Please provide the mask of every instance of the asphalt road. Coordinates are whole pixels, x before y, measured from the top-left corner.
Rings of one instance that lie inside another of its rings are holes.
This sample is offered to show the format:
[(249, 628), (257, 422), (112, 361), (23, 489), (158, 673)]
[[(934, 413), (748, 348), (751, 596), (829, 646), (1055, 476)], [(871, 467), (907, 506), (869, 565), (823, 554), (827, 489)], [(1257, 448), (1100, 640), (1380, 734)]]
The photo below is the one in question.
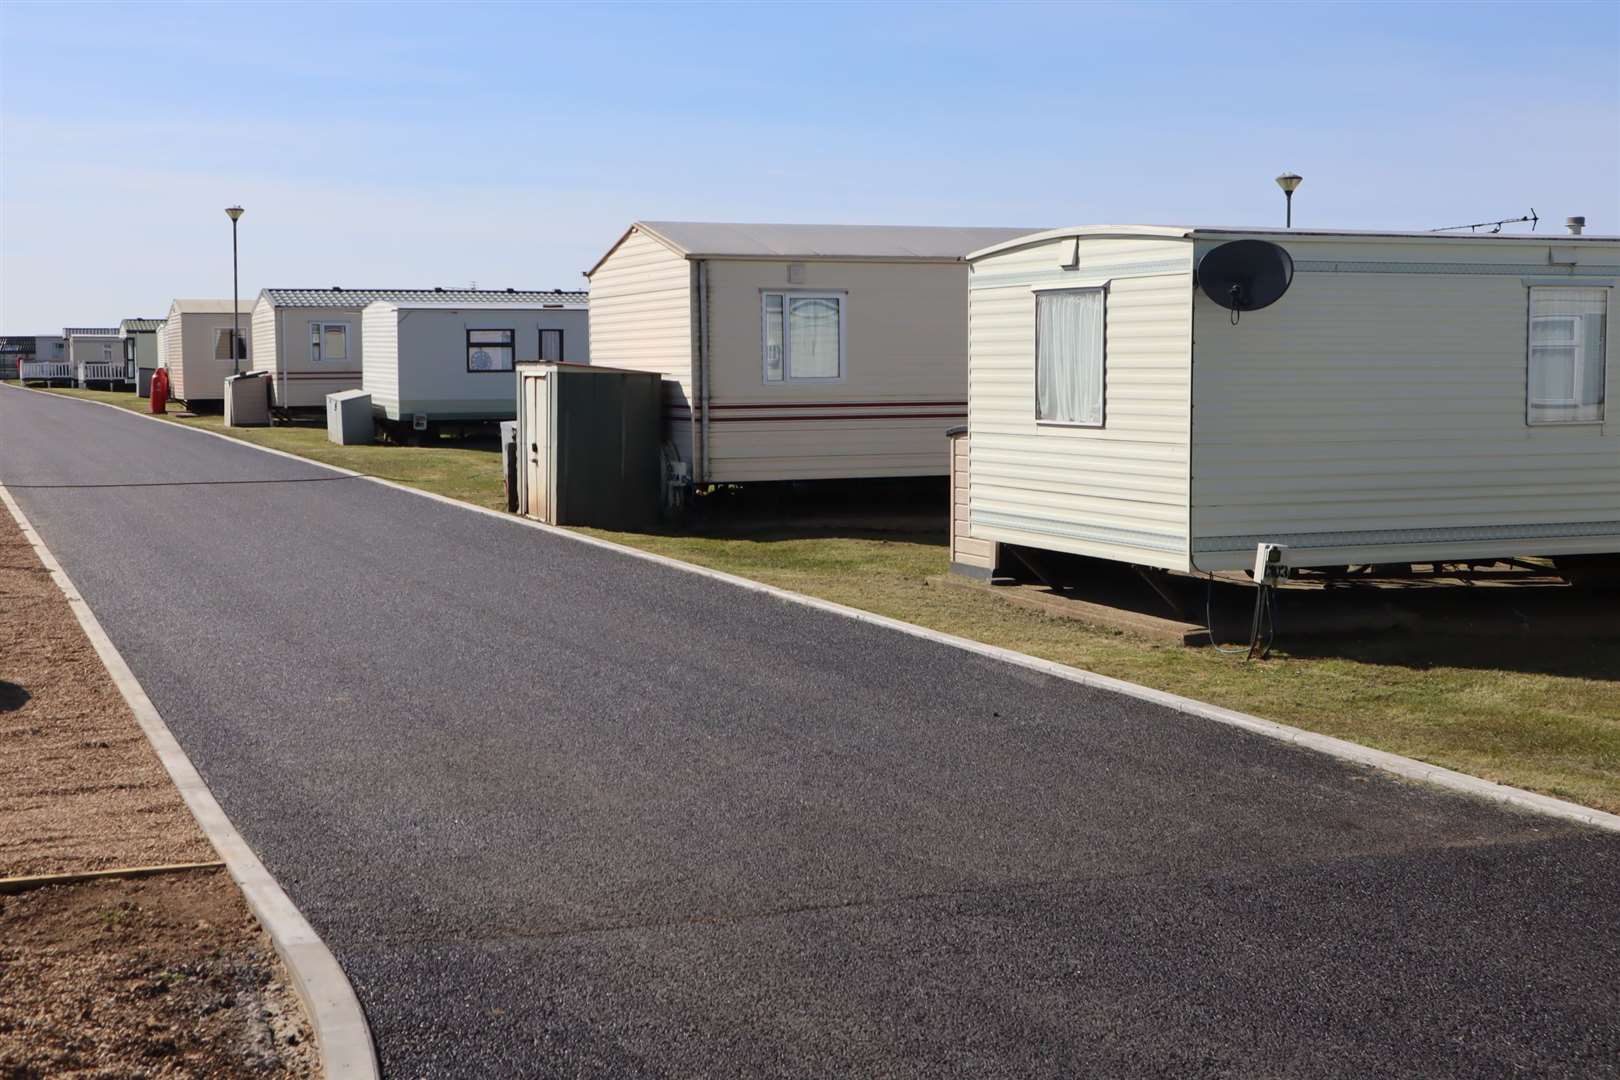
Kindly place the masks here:
[(270, 455), (84, 403), (0, 389), (0, 476), (58, 555), (237, 826), (332, 947), (365, 1004), (387, 1075), (626, 1077), (1591, 1077), (1620, 1075), (1620, 839), (1395, 780), (1224, 727)]

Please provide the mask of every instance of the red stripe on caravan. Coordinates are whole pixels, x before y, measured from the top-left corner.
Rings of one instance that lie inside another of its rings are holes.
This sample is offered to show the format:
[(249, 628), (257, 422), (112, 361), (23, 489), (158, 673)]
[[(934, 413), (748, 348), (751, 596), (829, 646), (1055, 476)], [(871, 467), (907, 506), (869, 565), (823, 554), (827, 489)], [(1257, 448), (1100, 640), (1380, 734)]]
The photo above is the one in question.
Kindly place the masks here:
[(933, 408), (966, 407), (967, 400), (937, 400), (926, 401), (844, 402), (846, 401), (748, 403), (710, 403), (710, 410), (733, 410), (748, 409), (759, 410), (782, 409), (871, 408)]

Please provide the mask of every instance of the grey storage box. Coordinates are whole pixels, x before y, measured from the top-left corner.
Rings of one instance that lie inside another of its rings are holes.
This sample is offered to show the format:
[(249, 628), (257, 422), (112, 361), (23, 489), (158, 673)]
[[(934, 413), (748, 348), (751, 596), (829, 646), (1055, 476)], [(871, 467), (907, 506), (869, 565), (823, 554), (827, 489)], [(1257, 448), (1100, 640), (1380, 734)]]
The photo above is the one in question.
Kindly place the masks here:
[(143, 398), (149, 398), (151, 383), (156, 369), (140, 368), (137, 371), (137, 396)]
[(247, 373), (227, 377), (224, 381), (224, 422), (226, 427), (268, 426), (270, 422), (269, 391), (269, 381), (264, 373)]
[(365, 390), (351, 389), (326, 395), (327, 434), (329, 441), (341, 445), (368, 445), (374, 441), (374, 419), (372, 409), (372, 395)]
[(660, 374), (569, 363), (518, 364), (518, 512), (551, 524), (624, 529), (640, 527), (656, 521), (659, 513), (661, 457), (660, 429), (661, 383)]

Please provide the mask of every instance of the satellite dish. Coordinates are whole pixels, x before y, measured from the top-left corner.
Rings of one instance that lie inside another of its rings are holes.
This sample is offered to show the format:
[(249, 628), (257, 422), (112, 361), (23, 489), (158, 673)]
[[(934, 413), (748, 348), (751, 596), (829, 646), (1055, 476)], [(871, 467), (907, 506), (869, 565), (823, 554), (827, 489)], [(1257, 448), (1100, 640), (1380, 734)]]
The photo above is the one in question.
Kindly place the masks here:
[(1225, 243), (1208, 250), (1198, 262), (1197, 276), (1200, 287), (1216, 304), (1233, 312), (1233, 323), (1237, 318), (1237, 313), (1265, 308), (1280, 299), (1290, 286), (1294, 271), (1293, 260), (1287, 251), (1277, 244), (1257, 239), (1245, 239)]

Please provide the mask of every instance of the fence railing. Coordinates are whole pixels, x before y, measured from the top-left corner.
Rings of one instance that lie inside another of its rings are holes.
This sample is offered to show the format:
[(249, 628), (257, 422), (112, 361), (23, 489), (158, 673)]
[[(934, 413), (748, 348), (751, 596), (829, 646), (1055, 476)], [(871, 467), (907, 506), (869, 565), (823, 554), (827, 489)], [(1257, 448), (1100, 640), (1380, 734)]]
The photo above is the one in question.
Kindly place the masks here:
[(127, 377), (126, 367), (122, 362), (112, 363), (86, 362), (81, 365), (80, 381), (84, 382), (99, 381), (124, 381)]
[(19, 378), (24, 380), (33, 379), (71, 379), (73, 375), (71, 363), (65, 362), (35, 361), (23, 361), (20, 365)]

